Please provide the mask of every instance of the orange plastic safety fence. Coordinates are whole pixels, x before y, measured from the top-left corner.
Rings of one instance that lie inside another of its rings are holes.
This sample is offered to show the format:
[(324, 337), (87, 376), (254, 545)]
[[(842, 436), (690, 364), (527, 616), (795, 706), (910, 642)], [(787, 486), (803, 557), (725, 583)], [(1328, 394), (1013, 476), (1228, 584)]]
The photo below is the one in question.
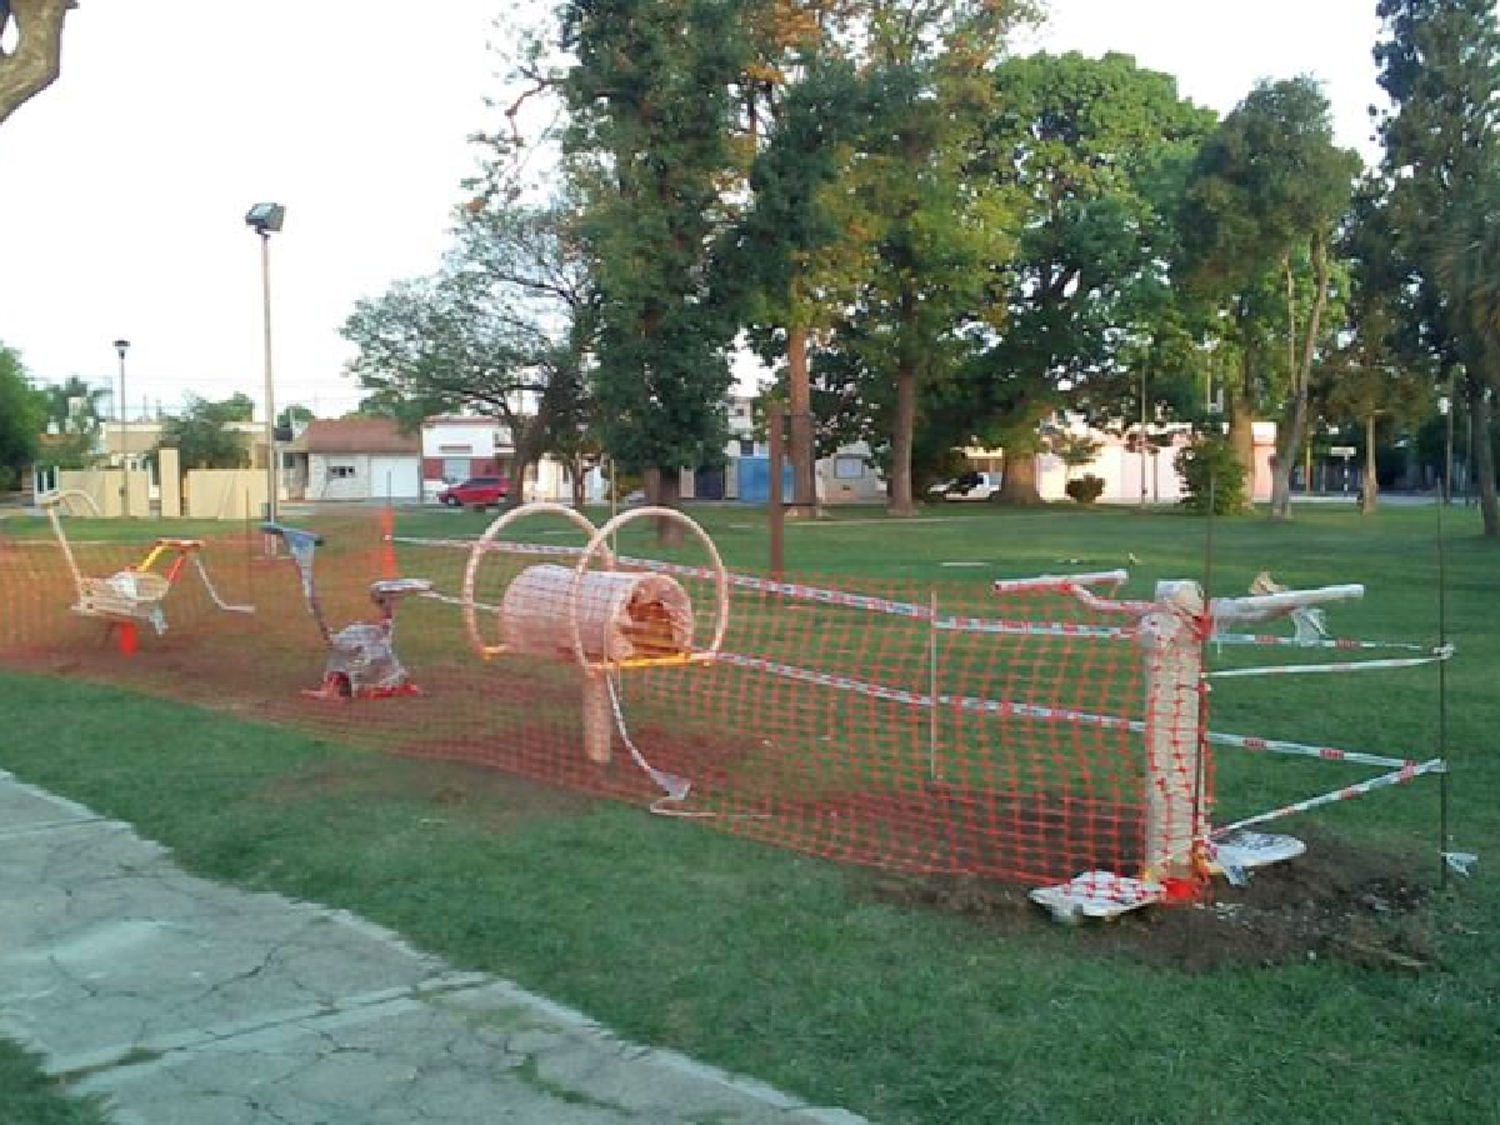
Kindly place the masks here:
[[(53, 543), (0, 544), (0, 659), (30, 668), (110, 681), (401, 754), (481, 763), (576, 791), (622, 799), (814, 855), (913, 872), (963, 874), (1049, 884), (1095, 868), (1140, 875), (1150, 856), (1186, 856), (1211, 803), (1211, 779), (1199, 742), (1201, 696), (1194, 667), (1167, 666), (1137, 616), (1090, 610), (1064, 590), (997, 595), (983, 584), (850, 581), (822, 574), (775, 586), (742, 574), (729, 587), (729, 627), (717, 654), (705, 652), (715, 631), (718, 588), (689, 546), (676, 557), (691, 565), (662, 573), (622, 562), (615, 576), (575, 572), (583, 534), (550, 525), (531, 531), (523, 552), (502, 543), (479, 559), (472, 573), (476, 623), (490, 659), (477, 656), (460, 611), (470, 544), (387, 540), (373, 517), (310, 523), (326, 540), (314, 557), (314, 577), (331, 628), (379, 618), (368, 589), (395, 562), (400, 575), (430, 580), (431, 594), (403, 599), (396, 611), (394, 645), (421, 696), (332, 702), (303, 695), (321, 681), (326, 653), (290, 559), (266, 560), (258, 533), (211, 541), (202, 553), (222, 600), (255, 604), (254, 615), (224, 614), (187, 571), (166, 600), (167, 634), (142, 629), (139, 654), (126, 657), (104, 642), (104, 624), (69, 614), (72, 582)], [(137, 562), (146, 547), (76, 543), (79, 562), (89, 573), (107, 574)]]

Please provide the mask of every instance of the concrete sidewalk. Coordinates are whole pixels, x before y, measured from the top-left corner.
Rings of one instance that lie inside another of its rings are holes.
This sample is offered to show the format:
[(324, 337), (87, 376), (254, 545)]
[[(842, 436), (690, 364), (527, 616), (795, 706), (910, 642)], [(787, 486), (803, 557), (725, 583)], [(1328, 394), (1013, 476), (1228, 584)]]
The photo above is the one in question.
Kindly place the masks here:
[(613, 1125), (624, 1122), (809, 1125), (852, 1125), (862, 1120), (839, 1109), (817, 1109), (758, 1083), (661, 1051), (626, 1043), (585, 1017), (493, 977), (461, 972), (406, 946), (394, 935), (347, 913), (209, 882), (181, 872), (162, 848), (117, 822), (0, 773), (0, 1034), (40, 1052), (50, 1073), (74, 1075), (77, 1090), (104, 1095), (121, 1125), (236, 1125), (267, 1122), (289, 1125), (534, 1122), (549, 1125)]

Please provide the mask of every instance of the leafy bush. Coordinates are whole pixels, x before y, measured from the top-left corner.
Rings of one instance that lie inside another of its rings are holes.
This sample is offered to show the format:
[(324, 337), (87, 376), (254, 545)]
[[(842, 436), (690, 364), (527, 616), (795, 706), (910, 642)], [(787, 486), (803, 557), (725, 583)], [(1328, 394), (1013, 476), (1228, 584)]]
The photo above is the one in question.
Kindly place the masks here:
[(1211, 503), (1215, 514), (1238, 514), (1248, 507), (1245, 467), (1236, 458), (1229, 442), (1218, 435), (1199, 435), (1177, 455), (1176, 466), (1183, 480), (1185, 491), (1180, 503), (1191, 511), (1206, 515)]
[(1103, 493), (1105, 486), (1104, 479), (1094, 474), (1088, 473), (1079, 478), (1068, 481), (1065, 486), (1065, 493), (1076, 502), (1082, 505), (1088, 505), (1094, 503)]

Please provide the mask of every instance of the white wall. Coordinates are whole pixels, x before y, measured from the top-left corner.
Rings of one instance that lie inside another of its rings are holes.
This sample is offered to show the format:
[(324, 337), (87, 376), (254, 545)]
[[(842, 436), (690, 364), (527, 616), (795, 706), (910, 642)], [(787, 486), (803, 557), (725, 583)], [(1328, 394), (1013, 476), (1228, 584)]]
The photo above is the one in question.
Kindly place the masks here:
[(371, 498), (388, 498), (396, 500), (416, 500), (422, 497), (421, 460), (417, 455), (372, 455), (369, 459), (369, 485)]
[(474, 419), (461, 421), (424, 421), (421, 432), (422, 456), (426, 458), (458, 457), (491, 458), (499, 452), (510, 452), (511, 447), (501, 425), (490, 419)]
[(309, 478), (307, 484), (307, 499), (311, 501), (336, 500), (368, 500), (373, 495), (370, 474), (370, 457), (366, 454), (315, 454), (309, 454)]

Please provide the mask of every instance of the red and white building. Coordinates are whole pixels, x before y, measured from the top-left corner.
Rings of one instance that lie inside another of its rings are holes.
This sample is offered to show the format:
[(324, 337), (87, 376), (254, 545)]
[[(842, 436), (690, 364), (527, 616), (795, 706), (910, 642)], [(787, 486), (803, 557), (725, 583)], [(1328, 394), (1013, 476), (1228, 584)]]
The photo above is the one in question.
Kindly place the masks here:
[(439, 414), (423, 421), (420, 437), (421, 463), (421, 494), (429, 500), (445, 486), (476, 476), (500, 476), (510, 480), (515, 453), (513, 441), (507, 427), (491, 418)]

